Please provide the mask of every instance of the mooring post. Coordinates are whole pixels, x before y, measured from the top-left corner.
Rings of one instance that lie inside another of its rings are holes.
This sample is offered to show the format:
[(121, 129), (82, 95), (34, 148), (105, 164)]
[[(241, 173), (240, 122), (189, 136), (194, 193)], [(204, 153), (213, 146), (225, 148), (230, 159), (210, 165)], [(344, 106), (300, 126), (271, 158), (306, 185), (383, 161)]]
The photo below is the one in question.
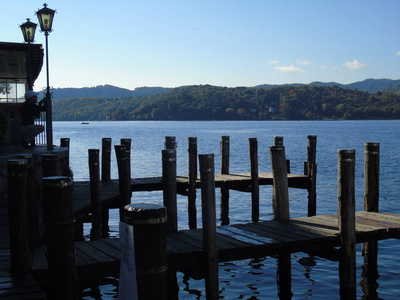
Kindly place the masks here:
[[(270, 154), (273, 179), (273, 203), (274, 219), (281, 221), (287, 221), (290, 219), (289, 204), (288, 181), (287, 176), (287, 164), (285, 154), (285, 149), (282, 144), (278, 144), (270, 147)], [(280, 299), (291, 299), (292, 295), (291, 288), (291, 253), (287, 254), (278, 255), (278, 271), (277, 269), (278, 286), (279, 290), (278, 295)]]
[(197, 137), (189, 137), (188, 140), (188, 207), (189, 229), (193, 229), (197, 228), (197, 220), (196, 199), (196, 195), (197, 191), (196, 187), (197, 177)]
[(162, 167), (163, 189), (163, 204), (166, 208), (167, 212), (167, 232), (175, 232), (178, 230), (177, 209), (177, 192), (176, 169), (176, 150), (166, 149), (162, 151)]
[(131, 187), (131, 180), (129, 172), (129, 165), (128, 167), (129, 162), (127, 157), (126, 148), (124, 145), (116, 145), (114, 146), (116, 154), (119, 178), (119, 193), (121, 198), (120, 201), (119, 211), (120, 213), (120, 221), (123, 221), (124, 211), (124, 207), (129, 204), (130, 205), (132, 192)]
[(126, 154), (128, 162), (128, 170), (129, 178), (133, 177), (132, 176), (131, 173), (131, 139), (130, 139), (125, 138), (120, 140), (122, 146), (123, 145), (124, 145), (126, 149)]
[(90, 234), (90, 240), (97, 240), (102, 238), (102, 214), (100, 192), (100, 174), (99, 159), (99, 155), (100, 149), (88, 149), (89, 170), (90, 178), (90, 194), (92, 209), (92, 226)]
[(71, 175), (70, 168), (70, 138), (60, 138), (60, 147), (66, 148), (68, 149), (66, 158), (65, 158), (64, 162), (62, 175), (65, 176), (69, 176)]
[[(230, 147), (230, 136), (222, 136), (220, 144), (221, 158), (221, 174), (229, 174)], [(220, 192), (220, 211), (221, 225), (229, 225), (230, 222), (229, 217), (229, 188), (221, 187)]]
[(7, 165), (7, 183), (8, 203), (10, 250), (10, 256), (11, 272), (16, 273), (21, 273), (28, 272), (29, 268), (29, 238), (28, 215), (27, 175), (27, 167), (28, 161), (25, 159), (9, 159)]
[(56, 154), (49, 153), (47, 154), (42, 154), (42, 177), (56, 176), (60, 175), (59, 170), (59, 162), (58, 155)]
[(33, 167), (33, 158), (32, 154), (21, 154), (16, 157), (19, 159), (27, 159), (27, 200), (28, 214), (27, 216), (29, 232), (29, 243), (30, 249), (32, 249), (39, 244), (40, 237), (39, 236), (39, 224), (38, 201), (39, 196), (38, 193), (38, 189), (36, 181), (35, 171)]
[(252, 211), (252, 221), (254, 222), (258, 222), (259, 220), (259, 187), (258, 164), (258, 143), (257, 138), (249, 138), (249, 142), (250, 164), (251, 186)]
[(201, 184), (202, 219), (203, 227), (203, 249), (205, 256), (205, 267), (206, 275), (205, 279), (206, 291), (206, 299), (218, 299), (219, 295), (218, 251), (217, 247), (216, 228), (216, 212), (215, 189), (215, 179), (214, 158), (214, 154), (203, 154), (199, 156)]
[(165, 140), (164, 147), (165, 150), (172, 150), (170, 149), (175, 150), (177, 148), (176, 137), (174, 136), (165, 136)]
[[(379, 189), (380, 147), (380, 143), (365, 143), (364, 166), (364, 211), (371, 212), (379, 212)], [(377, 261), (378, 257), (378, 241), (369, 241), (362, 244), (362, 253), (364, 257), (364, 263), (362, 273), (363, 280), (361, 284), (362, 288), (367, 295), (378, 296), (376, 291), (378, 287), (377, 279), (379, 278)]]
[(130, 204), (125, 207), (124, 212), (124, 222), (129, 225), (133, 226), (134, 255), (136, 266), (136, 272), (138, 299), (147, 299), (152, 300), (167, 299), (167, 251), (166, 247), (167, 225), (166, 209), (162, 206), (153, 204), (140, 203), (136, 204)]
[(355, 149), (350, 150), (338, 150), (338, 195), (339, 233), (341, 241), (341, 257), (339, 263), (340, 291), (341, 299), (356, 299), (356, 260), (355, 251), (356, 243), (355, 220)]
[[(274, 146), (284, 146), (283, 141), (284, 137), (282, 136), (274, 136)], [(288, 175), (290, 172), (290, 160), (286, 159), (286, 168)]]
[(70, 178), (66, 176), (56, 176), (52, 177), (47, 177), (43, 178), (43, 218), (46, 234), (47, 254), (49, 269), (49, 279), (50, 281), (48, 294), (50, 299), (79, 299), (79, 284), (75, 261), (75, 253), (74, 220), (72, 209), (72, 201), (71, 196), (72, 182)]
[(309, 180), (308, 195), (308, 216), (316, 216), (316, 178), (317, 174), (316, 153), (316, 145), (317, 139), (315, 135), (308, 135), (307, 159), (307, 176)]
[(111, 179), (111, 149), (112, 139), (110, 138), (102, 138), (102, 151), (101, 172), (101, 180), (104, 181), (110, 181)]

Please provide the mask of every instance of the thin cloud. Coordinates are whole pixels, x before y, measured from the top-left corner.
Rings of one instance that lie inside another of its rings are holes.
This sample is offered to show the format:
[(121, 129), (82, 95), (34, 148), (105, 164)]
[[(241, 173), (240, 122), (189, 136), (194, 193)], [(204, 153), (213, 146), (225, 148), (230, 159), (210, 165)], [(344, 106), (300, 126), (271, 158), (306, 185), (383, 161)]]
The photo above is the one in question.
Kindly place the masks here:
[(293, 65), (291, 66), (278, 66), (274, 67), (275, 70), (282, 73), (305, 73), (301, 69)]
[(276, 60), (271, 60), (273, 61), (268, 61), (268, 64), (277, 64), (280, 62)]
[(303, 61), (298, 60), (297, 63), (297, 64), (305, 66), (313, 64), (313, 62), (307, 60)]
[(399, 50), (396, 54), (396, 56), (400, 56), (400, 52)]
[(353, 60), (352, 62), (347, 62), (343, 64), (343, 65), (349, 69), (353, 69), (353, 70), (365, 68), (366, 64), (367, 63), (362, 63), (357, 60)]

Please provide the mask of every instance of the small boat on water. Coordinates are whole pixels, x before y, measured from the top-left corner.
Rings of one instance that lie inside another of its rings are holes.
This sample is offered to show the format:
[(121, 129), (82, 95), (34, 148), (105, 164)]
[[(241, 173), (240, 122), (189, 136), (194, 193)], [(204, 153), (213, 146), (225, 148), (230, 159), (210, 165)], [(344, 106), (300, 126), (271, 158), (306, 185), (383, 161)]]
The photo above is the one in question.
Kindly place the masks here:
[(89, 122), (83, 122), (80, 124), (89, 124)]

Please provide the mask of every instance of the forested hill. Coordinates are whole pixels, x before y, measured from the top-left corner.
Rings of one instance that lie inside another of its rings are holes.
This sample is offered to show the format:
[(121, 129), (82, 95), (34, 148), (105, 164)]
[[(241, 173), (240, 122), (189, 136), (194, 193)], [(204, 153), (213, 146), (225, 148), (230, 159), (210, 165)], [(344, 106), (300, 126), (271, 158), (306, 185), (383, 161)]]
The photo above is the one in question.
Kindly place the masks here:
[(239, 87), (235, 88), (219, 87), (206, 85), (175, 88), (163, 93), (146, 97), (112, 98), (73, 98), (54, 101), (53, 108), (53, 120), (77, 120), (81, 121), (100, 120), (308, 120), (331, 119), (400, 119), (400, 96), (389, 92), (370, 93), (337, 86), (315, 86), (311, 85), (289, 86), (281, 86), (267, 89)]

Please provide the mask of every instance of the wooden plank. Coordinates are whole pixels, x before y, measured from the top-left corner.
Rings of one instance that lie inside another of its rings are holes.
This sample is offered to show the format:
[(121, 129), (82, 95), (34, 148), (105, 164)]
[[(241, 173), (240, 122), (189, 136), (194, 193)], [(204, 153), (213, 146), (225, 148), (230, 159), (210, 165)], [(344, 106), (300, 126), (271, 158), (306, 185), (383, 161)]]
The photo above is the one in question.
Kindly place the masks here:
[[(277, 243), (277, 241), (273, 239), (263, 236), (257, 234), (249, 231), (243, 230), (239, 228), (232, 226), (223, 226), (225, 230), (237, 235), (247, 237), (251, 243), (256, 245), (261, 244), (266, 244)], [(253, 242), (256, 241), (255, 243)]]
[(246, 237), (245, 232), (237, 228), (230, 229), (230, 225), (225, 225), (227, 226), (222, 226), (217, 228), (217, 232), (219, 235), (223, 235), (242, 242), (252, 245), (261, 245), (265, 244), (265, 243), (253, 238), (248, 235)]
[(239, 224), (231, 225), (237, 228), (257, 234), (276, 241), (276, 244), (283, 245), (283, 243), (291, 242), (293, 239), (276, 231), (275, 229), (269, 228), (264, 224), (260, 224), (264, 222), (261, 222), (257, 223)]

